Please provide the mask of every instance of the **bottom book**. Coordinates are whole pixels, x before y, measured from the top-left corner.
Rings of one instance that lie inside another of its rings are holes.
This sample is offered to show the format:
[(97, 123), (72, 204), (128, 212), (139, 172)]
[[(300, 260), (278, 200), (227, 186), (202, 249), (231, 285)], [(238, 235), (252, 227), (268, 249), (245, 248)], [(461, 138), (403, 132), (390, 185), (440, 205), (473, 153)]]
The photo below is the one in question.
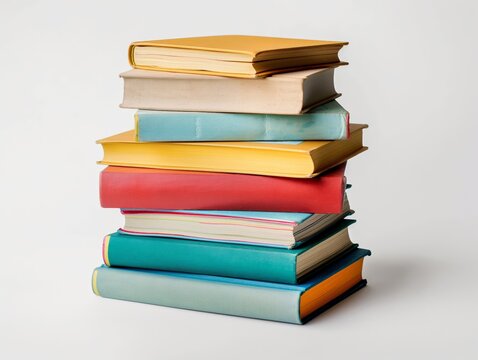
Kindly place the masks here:
[(95, 294), (103, 297), (165, 306), (260, 319), (299, 324), (303, 324), (367, 284), (362, 277), (363, 258), (370, 254), (370, 250), (355, 249), (321, 270), (303, 284), (294, 285), (203, 275), (123, 268), (113, 268), (102, 266), (94, 270), (92, 281), (93, 290)]

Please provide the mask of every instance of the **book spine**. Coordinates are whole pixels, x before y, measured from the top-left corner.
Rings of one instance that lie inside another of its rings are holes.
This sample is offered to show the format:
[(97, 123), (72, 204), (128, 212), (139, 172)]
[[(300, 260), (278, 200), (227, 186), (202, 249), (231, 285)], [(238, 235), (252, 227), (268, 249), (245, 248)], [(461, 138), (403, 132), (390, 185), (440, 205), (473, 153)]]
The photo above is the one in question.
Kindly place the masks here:
[(327, 105), (326, 109), (300, 115), (244, 114), (222, 113), (174, 112), (147, 111), (141, 110), (136, 113), (138, 140), (144, 142), (191, 141), (291, 141), (314, 140), (339, 140), (348, 138), (348, 113), (336, 103), (336, 106)]
[[(303, 79), (270, 80), (266, 79), (237, 79), (219, 78), (206, 76), (191, 78), (147, 78), (123, 76), (124, 80), (124, 94), (121, 108), (157, 110), (207, 112), (256, 113), (269, 113), (294, 115), (302, 113), (302, 87)], [(285, 103), (283, 93), (291, 94)]]
[(278, 251), (274, 248), (257, 246), (212, 242), (193, 240), (138, 236), (115, 233), (105, 237), (103, 247), (103, 257), (106, 265), (190, 273), (211, 275), (246, 279), (291, 284), (296, 284), (296, 256), (294, 252), (286, 251)]
[(187, 173), (181, 172), (148, 172), (103, 171), (100, 176), (100, 196), (101, 206), (109, 208), (198, 210), (234, 210), (257, 211), (299, 212), (324, 214), (331, 213), (340, 213), (342, 209), (345, 185), (343, 176), (322, 176), (311, 179), (299, 179), (252, 175), (191, 172)]
[(92, 281), (93, 292), (101, 297), (144, 303), (193, 310), (246, 317), (300, 324), (299, 309), (299, 303), (300, 291), (277, 287), (261, 286), (259, 282), (254, 285), (231, 281), (222, 281), (212, 277), (203, 277), (153, 271), (100, 267), (94, 270)]

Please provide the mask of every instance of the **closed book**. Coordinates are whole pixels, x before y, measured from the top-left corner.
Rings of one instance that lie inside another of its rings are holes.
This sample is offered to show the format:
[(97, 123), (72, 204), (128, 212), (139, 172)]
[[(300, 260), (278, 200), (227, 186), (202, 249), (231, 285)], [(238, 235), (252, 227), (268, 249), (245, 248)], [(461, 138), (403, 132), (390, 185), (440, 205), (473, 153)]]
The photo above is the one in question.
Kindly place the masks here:
[(349, 138), (345, 140), (325, 141), (269, 142), (154, 142), (150, 143), (138, 142), (134, 130), (123, 133), (97, 141), (103, 146), (104, 154), (103, 160), (99, 161), (100, 164), (122, 166), (217, 172), (236, 173), (303, 178), (313, 177), (341, 163), (367, 149), (362, 145), (362, 130), (368, 125), (351, 124), (350, 129), (351, 133)]
[(294, 285), (195, 274), (110, 267), (103, 266), (94, 270), (92, 278), (92, 286), (94, 293), (102, 297), (193, 310), (269, 320), (298, 324), (302, 324), (362, 287), (367, 283), (362, 277), (363, 257), (371, 254), (368, 250), (355, 249), (322, 269), (305, 283)]
[(156, 110), (211, 112), (253, 113), (274, 114), (298, 114), (306, 112), (312, 108), (338, 97), (334, 84), (334, 68), (328, 69), (316, 69), (280, 74), (260, 79), (234, 79), (225, 77), (174, 73), (140, 70), (135, 69), (120, 74), (124, 81), (124, 95), (121, 107), (127, 108)]
[(129, 48), (129, 61), (134, 68), (167, 71), (250, 78), (261, 77), (276, 73), (311, 67), (339, 65), (338, 51), (348, 42), (334, 41), (312, 40), (240, 35), (220, 35), (211, 36), (143, 41), (133, 42)]
[(306, 114), (298, 115), (252, 114), (236, 113), (177, 112), (140, 110), (135, 114), (137, 138), (140, 142), (175, 141), (279, 141), (302, 140), (334, 140), (347, 139), (349, 132), (349, 113), (334, 100), (321, 106)]
[(321, 214), (276, 212), (197, 210), (167, 210), (123, 209), (122, 213), (125, 218), (125, 225), (119, 230), (124, 233), (151, 236), (183, 238), (210, 241), (215, 241), (237, 243), (254, 244), (292, 248), (310, 239), (353, 212), (350, 208), (346, 196), (342, 212), (337, 214)]
[(101, 206), (109, 208), (153, 209), (194, 210), (234, 210), (314, 213), (320, 214), (339, 213), (343, 210), (344, 193), (345, 187), (345, 163), (316, 177), (309, 179), (300, 179), (268, 176), (169, 170), (109, 166), (100, 173), (100, 187), (99, 191)]
[(292, 249), (230, 243), (224, 243), (162, 237), (136, 236), (118, 232), (105, 236), (103, 243), (103, 258), (106, 265), (111, 266), (141, 268), (222, 276), (293, 284), (304, 278), (339, 255), (354, 247), (350, 239), (347, 227), (355, 221), (344, 219), (343, 221), (317, 236), (298, 248)]

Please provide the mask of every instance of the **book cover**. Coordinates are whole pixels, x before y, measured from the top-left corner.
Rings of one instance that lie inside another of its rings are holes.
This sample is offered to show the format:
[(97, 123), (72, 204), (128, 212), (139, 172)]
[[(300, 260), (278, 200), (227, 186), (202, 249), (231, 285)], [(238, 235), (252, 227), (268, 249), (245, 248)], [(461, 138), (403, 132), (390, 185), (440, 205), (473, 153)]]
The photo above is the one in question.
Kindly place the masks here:
[(128, 234), (151, 236), (183, 238), (201, 240), (265, 245), (291, 248), (310, 239), (352, 213), (347, 199), (345, 196), (343, 212), (336, 214), (319, 214), (284, 212), (229, 211), (211, 210), (173, 210), (121, 209), (125, 219), (124, 225), (119, 231)]
[(265, 78), (249, 79), (229, 78), (225, 77), (140, 70), (134, 69), (120, 74), (124, 81), (124, 95), (121, 107), (137, 109), (181, 111), (265, 114), (279, 114), (294, 115), (308, 112), (313, 108), (339, 97), (334, 85), (334, 68), (297, 71), (275, 75)]
[(146, 143), (138, 142), (134, 130), (115, 135), (98, 141), (102, 145), (104, 152), (104, 158), (98, 163), (106, 165), (202, 171), (236, 173), (303, 178), (313, 177), (346, 161), (352, 157), (366, 150), (362, 143), (362, 131), (368, 125), (350, 124), (350, 138), (345, 140), (325, 141), (278, 142), (214, 142)]
[(304, 323), (347, 296), (364, 286), (366, 282), (362, 277), (363, 258), (371, 253), (367, 250), (355, 249), (323, 269), (303, 284), (294, 285), (203, 275), (147, 270), (101, 267), (94, 270), (92, 278), (92, 287), (95, 294), (109, 298), (200, 311), (299, 324)]
[(247, 77), (251, 78), (266, 76), (274, 73), (285, 72), (305, 68), (337, 65), (341, 63), (338, 57), (338, 51), (348, 42), (298, 39), (240, 35), (220, 35), (212, 36), (144, 41), (135, 42), (130, 45), (128, 53), (130, 63), (134, 68), (175, 72), (195, 73), (236, 77)]
[(136, 132), (139, 142), (210, 141), (278, 141), (311, 140), (337, 140), (346, 139), (349, 134), (349, 114), (337, 101), (332, 101), (316, 108), (307, 114), (297, 115), (252, 114), (234, 113), (188, 112), (155, 111), (139, 110), (135, 115)]
[(344, 220), (299, 247), (292, 249), (253, 245), (184, 239), (165, 237), (135, 236), (118, 232), (105, 236), (103, 243), (103, 257), (106, 266), (139, 268), (211, 275), (293, 284), (304, 278), (321, 266), (356, 246), (349, 239), (347, 228), (356, 221), (352, 220)]
[(309, 179), (301, 179), (267, 176), (170, 170), (109, 166), (100, 173), (100, 201), (102, 207), (113, 208), (148, 209), (205, 210), (228, 210), (294, 212), (324, 214), (341, 212), (343, 208), (345, 185), (344, 173), (346, 165), (345, 163), (316, 177)]

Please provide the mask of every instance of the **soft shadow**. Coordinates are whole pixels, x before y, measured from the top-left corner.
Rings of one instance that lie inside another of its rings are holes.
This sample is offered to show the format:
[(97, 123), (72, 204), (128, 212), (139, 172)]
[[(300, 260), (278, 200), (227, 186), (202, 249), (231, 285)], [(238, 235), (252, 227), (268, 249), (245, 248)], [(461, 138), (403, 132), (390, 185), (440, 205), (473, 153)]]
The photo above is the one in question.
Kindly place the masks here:
[(411, 291), (415, 288), (420, 288), (425, 283), (437, 279), (438, 273), (444, 271), (442, 264), (435, 260), (409, 256), (411, 257), (405, 258), (381, 259), (367, 258), (364, 267), (364, 276), (368, 281), (367, 286), (359, 290), (316, 317), (309, 322), (310, 325), (320, 322), (326, 321), (330, 318), (336, 316), (336, 312), (347, 312), (349, 308), (355, 307), (358, 309), (363, 309), (367, 302), (388, 301), (394, 299), (402, 292)]

